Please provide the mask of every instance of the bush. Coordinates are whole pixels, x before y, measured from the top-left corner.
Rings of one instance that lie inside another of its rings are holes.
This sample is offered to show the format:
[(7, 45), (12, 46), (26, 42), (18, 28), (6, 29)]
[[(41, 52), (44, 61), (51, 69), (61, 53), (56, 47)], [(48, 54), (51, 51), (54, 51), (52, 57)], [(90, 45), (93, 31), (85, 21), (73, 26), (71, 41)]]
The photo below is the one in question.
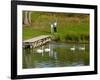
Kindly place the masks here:
[(89, 35), (87, 34), (76, 34), (72, 33), (74, 34), (66, 34), (64, 37), (65, 41), (78, 42), (88, 41), (89, 39)]
[(60, 41), (60, 35), (56, 33), (57, 34), (53, 34), (52, 40), (55, 41)]
[(66, 41), (78, 41), (79, 40), (79, 36), (76, 34), (66, 34), (64, 38)]
[(82, 34), (81, 33), (80, 38), (82, 41), (87, 40), (85, 41), (89, 40), (89, 34)]

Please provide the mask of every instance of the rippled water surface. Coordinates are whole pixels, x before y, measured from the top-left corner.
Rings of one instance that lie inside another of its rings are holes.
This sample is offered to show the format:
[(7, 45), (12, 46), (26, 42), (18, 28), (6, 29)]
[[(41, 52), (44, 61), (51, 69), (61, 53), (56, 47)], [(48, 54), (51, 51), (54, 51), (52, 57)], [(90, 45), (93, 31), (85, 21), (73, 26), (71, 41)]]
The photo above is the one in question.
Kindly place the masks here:
[(49, 43), (43, 46), (33, 49), (23, 49), (23, 68), (27, 68), (25, 69), (32, 68), (39, 68), (54, 67), (60, 67), (75, 66), (88, 66), (89, 64), (89, 44), (73, 44), (59, 43), (51, 42), (53, 43)]

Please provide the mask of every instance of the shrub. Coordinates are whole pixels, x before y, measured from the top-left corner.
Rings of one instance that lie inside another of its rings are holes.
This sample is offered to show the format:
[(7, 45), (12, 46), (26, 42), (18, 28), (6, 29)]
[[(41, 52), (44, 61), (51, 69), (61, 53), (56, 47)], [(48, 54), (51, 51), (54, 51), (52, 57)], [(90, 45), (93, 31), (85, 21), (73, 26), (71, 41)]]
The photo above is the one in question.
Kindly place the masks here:
[(76, 34), (66, 34), (64, 37), (65, 40), (68, 41), (78, 41), (79, 40), (79, 36)]
[(65, 41), (78, 42), (88, 41), (89, 39), (89, 35), (87, 34), (78, 34), (72, 33), (74, 34), (70, 33), (72, 34), (66, 34), (64, 37)]
[(57, 34), (53, 34), (52, 40), (55, 41), (60, 41), (60, 35), (56, 33)]

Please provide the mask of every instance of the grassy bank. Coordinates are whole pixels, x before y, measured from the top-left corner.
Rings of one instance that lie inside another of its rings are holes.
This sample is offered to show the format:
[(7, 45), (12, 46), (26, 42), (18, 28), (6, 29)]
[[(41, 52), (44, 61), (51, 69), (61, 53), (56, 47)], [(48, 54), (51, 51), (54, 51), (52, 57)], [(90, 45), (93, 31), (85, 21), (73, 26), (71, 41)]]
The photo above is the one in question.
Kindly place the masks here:
[[(53, 35), (53, 40), (63, 42), (88, 42), (89, 40), (89, 15), (87, 14), (64, 14), (58, 13), (60, 14), (56, 13), (44, 13), (36, 12), (34, 13), (33, 11), (31, 18), (32, 16), (32, 24), (29, 26), (24, 26), (23, 24), (23, 40), (25, 40), (36, 36), (43, 35), (51, 35), (49, 34)], [(51, 33), (50, 28), (50, 23), (54, 21), (57, 20), (57, 32), (55, 33)]]

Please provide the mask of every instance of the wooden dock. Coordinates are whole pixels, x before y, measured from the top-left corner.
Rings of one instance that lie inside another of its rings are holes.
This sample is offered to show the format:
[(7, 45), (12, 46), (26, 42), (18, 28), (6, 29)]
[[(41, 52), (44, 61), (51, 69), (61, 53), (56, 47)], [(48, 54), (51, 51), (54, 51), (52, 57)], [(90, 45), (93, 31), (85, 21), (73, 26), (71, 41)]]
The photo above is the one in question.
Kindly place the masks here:
[(23, 41), (23, 47), (26, 48), (35, 48), (39, 46), (41, 46), (51, 41), (51, 36), (49, 35), (40, 35), (42, 36), (38, 36), (27, 40)]

